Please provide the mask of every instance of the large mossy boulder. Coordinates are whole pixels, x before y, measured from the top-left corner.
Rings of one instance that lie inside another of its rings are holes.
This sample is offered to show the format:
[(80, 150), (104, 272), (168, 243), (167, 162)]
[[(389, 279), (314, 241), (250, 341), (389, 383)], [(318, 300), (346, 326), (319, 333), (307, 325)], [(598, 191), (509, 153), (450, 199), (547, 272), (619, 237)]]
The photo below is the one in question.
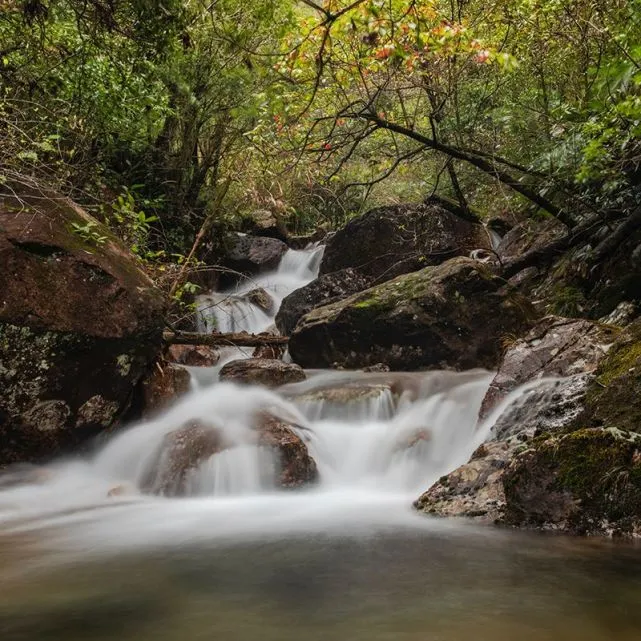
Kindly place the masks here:
[(371, 210), (352, 220), (343, 228), (334, 234), (327, 242), (320, 270), (321, 275), (352, 267), (372, 282), (382, 282), (403, 274), (418, 270), (424, 267), (441, 263), (455, 256), (468, 256), (473, 249), (491, 248), (490, 237), (483, 226), (463, 219), (436, 205), (415, 204), (382, 207)]
[(164, 298), (137, 265), (134, 258), (105, 227), (68, 199), (24, 181), (0, 191), (0, 406), (0, 465), (18, 461), (29, 461), (52, 456), (110, 427), (128, 406), (135, 386), (157, 354), (160, 346), (164, 314)]
[(504, 282), (476, 260), (460, 257), (440, 265), (402, 276), (335, 303), (315, 309), (300, 320), (290, 339), (289, 348), (293, 361), (307, 368), (339, 366), (355, 368), (384, 363), (392, 369), (405, 370), (450, 368), (463, 369), (478, 367), (493, 368), (498, 364), (505, 339), (527, 326), (533, 320), (528, 315), (530, 308), (524, 301), (502, 288)]
[(283, 299), (275, 319), (276, 326), (282, 335), (290, 335), (301, 317), (316, 308), (325, 305), (344, 299), (369, 287), (370, 281), (353, 268), (347, 268), (340, 271), (323, 275), (305, 286), (296, 290)]
[(641, 436), (620, 430), (595, 428), (579, 430), (565, 435), (540, 439), (513, 459), (502, 477), (506, 502), (502, 522), (511, 525), (561, 530), (580, 534), (641, 535)]

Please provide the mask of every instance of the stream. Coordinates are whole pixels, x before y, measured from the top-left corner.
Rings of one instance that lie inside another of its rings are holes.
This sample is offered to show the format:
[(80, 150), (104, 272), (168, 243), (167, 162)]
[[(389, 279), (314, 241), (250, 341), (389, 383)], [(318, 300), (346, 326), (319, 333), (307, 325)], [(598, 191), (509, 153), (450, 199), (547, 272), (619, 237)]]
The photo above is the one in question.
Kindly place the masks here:
[[(249, 353), (226, 347), (216, 368), (191, 368), (193, 392), (164, 413), (111, 436), (86, 456), (64, 459), (40, 468), (23, 466), (0, 478), (0, 638), (15, 641), (116, 639), (120, 641), (206, 639), (273, 641), (344, 639), (348, 641), (579, 641), (638, 640), (641, 635), (639, 549), (633, 544), (509, 531), (415, 514), (411, 504), (433, 481), (466, 461), (489, 434), (496, 419), (523, 391), (516, 391), (479, 426), (476, 417), (493, 375), (486, 371), (413, 373), (309, 371), (307, 380), (272, 391), (216, 382), (222, 364)], [(285, 253), (278, 269), (225, 292), (207, 294), (200, 301), (202, 329), (257, 332), (268, 329), (284, 296), (316, 277), (323, 247)], [(184, 498), (150, 496), (140, 491), (151, 460), (167, 433), (192, 420), (215, 420), (234, 447), (216, 454), (188, 474)], [(313, 488), (296, 491), (279, 489), (275, 483), (273, 453), (248, 439), (252, 414), (265, 410), (295, 425), (318, 466), (320, 480)], [(260, 287), (275, 301), (270, 314), (257, 307), (244, 296)]]

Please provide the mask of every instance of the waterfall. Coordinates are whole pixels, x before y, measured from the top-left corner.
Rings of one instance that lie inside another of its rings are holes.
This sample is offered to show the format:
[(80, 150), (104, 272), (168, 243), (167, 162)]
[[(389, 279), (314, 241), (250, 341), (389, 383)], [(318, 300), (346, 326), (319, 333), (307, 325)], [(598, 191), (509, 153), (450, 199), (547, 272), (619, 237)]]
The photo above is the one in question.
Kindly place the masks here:
[[(289, 249), (283, 256), (277, 270), (244, 279), (232, 289), (221, 292), (214, 292), (198, 298), (198, 312), (199, 331), (240, 332), (259, 333), (269, 330), (272, 326), (277, 312), (283, 300), (287, 295), (309, 283), (317, 277), (324, 248), (321, 244), (315, 244), (304, 250)], [(254, 290), (264, 290), (271, 300), (270, 309), (265, 310), (247, 297)]]
[[(222, 363), (252, 352), (229, 348), (216, 368), (192, 368), (197, 374), (192, 392), (163, 414), (113, 434), (90, 455), (71, 457), (45, 466), (10, 470), (0, 477), (0, 527), (10, 533), (54, 527), (60, 538), (57, 543), (77, 552), (81, 543), (96, 549), (167, 542), (186, 537), (207, 540), (213, 537), (288, 532), (346, 522), (364, 524), (370, 518), (408, 520), (412, 500), (441, 476), (466, 461), (489, 432), (489, 423), (478, 425), (479, 410), (493, 375), (485, 371), (396, 373), (376, 372), (309, 371), (307, 380), (275, 391), (216, 382)], [(203, 329), (262, 331), (269, 327), (284, 296), (311, 281), (318, 272), (323, 247), (287, 252), (276, 270), (239, 284), (233, 291), (210, 293), (199, 300)], [(318, 482), (298, 491), (282, 489), (276, 481), (279, 453), (257, 440), (256, 417), (267, 414), (285, 422), (304, 442), (318, 469)], [(259, 287), (274, 301), (268, 313), (260, 308), (246, 296)], [(192, 456), (186, 473), (174, 477), (177, 456)]]

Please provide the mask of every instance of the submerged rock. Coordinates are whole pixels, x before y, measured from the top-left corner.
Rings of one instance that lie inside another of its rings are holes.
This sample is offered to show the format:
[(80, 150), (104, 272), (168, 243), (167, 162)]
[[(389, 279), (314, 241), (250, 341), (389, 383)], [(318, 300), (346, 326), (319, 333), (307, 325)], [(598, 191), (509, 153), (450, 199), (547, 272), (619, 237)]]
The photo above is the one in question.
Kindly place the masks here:
[(506, 504), (502, 521), (510, 525), (554, 529), (580, 534), (641, 535), (641, 437), (614, 429), (582, 429), (565, 435), (540, 439), (512, 460), (503, 477)]
[(319, 476), (315, 462), (309, 454), (305, 444), (288, 423), (268, 414), (264, 414), (259, 417), (257, 426), (258, 436), (258, 444), (273, 449), (278, 456), (277, 477), (277, 486), (284, 488), (297, 488), (315, 482)]
[(285, 384), (303, 381), (306, 377), (302, 368), (294, 364), (283, 362), (279, 360), (262, 358), (250, 358), (252, 359), (236, 360), (228, 363), (220, 370), (220, 380), (242, 384), (259, 385), (270, 387), (278, 387)]
[(472, 250), (482, 248), (491, 249), (490, 239), (484, 227), (459, 218), (439, 206), (418, 204), (382, 207), (374, 209), (352, 220), (327, 241), (320, 272), (322, 276), (347, 268), (353, 268), (371, 281), (382, 282), (403, 274), (418, 270), (429, 265), (436, 265), (456, 256), (467, 256)]
[(142, 492), (167, 496), (186, 496), (190, 490), (189, 482), (191, 474), (212, 457), (226, 450), (248, 445), (266, 448), (274, 454), (274, 467), (269, 473), (274, 486), (288, 489), (301, 487), (317, 480), (316, 462), (310, 457), (306, 445), (289, 424), (268, 414), (261, 414), (256, 417), (252, 431), (242, 441), (234, 441), (225, 435), (225, 431), (216, 425), (197, 420), (190, 421), (180, 428), (166, 435), (147, 472), (141, 484)]
[(50, 457), (110, 427), (128, 407), (135, 386), (156, 356), (160, 347), (165, 305), (163, 297), (137, 265), (136, 260), (106, 228), (71, 201), (26, 181), (0, 194), (0, 404), (0, 464)]
[(302, 317), (290, 338), (289, 349), (293, 360), (306, 368), (329, 367), (337, 363), (345, 367), (354, 368), (383, 363), (394, 369), (404, 370), (450, 368), (463, 369), (478, 367), (493, 368), (499, 361), (503, 339), (531, 323), (528, 304), (502, 289), (503, 281), (473, 259), (460, 257), (377, 286), (338, 302), (314, 310)]
[(151, 464), (141, 484), (141, 491), (148, 493), (169, 496), (181, 496), (185, 494), (187, 475), (215, 454), (221, 451), (228, 446), (221, 430), (212, 424), (207, 424), (198, 420), (192, 420), (180, 428), (166, 435), (155, 458)]
[(368, 288), (371, 281), (352, 268), (347, 268), (336, 272), (323, 275), (305, 286), (288, 295), (282, 302), (275, 319), (276, 325), (281, 333), (286, 336), (290, 335), (298, 322), (305, 314), (318, 307), (343, 299)]
[(188, 393), (190, 389), (191, 377), (188, 371), (179, 365), (171, 363), (167, 363), (162, 366), (155, 367), (152, 372), (143, 382), (144, 414), (155, 413), (166, 408), (184, 395)]

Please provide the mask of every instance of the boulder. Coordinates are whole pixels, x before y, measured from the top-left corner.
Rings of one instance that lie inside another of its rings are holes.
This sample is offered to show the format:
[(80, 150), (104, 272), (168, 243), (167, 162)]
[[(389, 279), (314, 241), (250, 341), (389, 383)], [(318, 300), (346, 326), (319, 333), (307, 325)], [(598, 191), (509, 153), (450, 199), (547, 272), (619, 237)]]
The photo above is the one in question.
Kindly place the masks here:
[(220, 359), (220, 353), (212, 347), (191, 345), (171, 345), (167, 352), (167, 359), (171, 362), (189, 366), (202, 367), (214, 367)]
[(480, 446), (472, 457), (470, 461), (439, 480), (414, 503), (414, 508), (427, 514), (450, 517), (462, 517), (473, 518), (483, 521), (495, 522), (500, 518), (505, 499), (501, 478), (511, 449), (506, 443), (494, 442)]
[(108, 230), (71, 201), (25, 180), (0, 192), (0, 390), (0, 464), (51, 457), (112, 426), (129, 405), (134, 388), (160, 350), (165, 308), (164, 298), (138, 266), (136, 260)]
[(156, 455), (150, 463), (149, 467), (141, 483), (141, 490), (146, 493), (168, 496), (180, 496), (185, 494), (187, 477), (189, 473), (197, 468), (212, 456), (229, 446), (221, 430), (216, 426), (197, 420), (191, 420), (181, 427), (166, 435)]
[(262, 272), (272, 270), (277, 268), (282, 257), (288, 248), (286, 244), (275, 238), (251, 236), (239, 233), (233, 233), (225, 236), (226, 254), (223, 265), (237, 273), (233, 274), (222, 273), (219, 287), (223, 289), (236, 283), (239, 278), (238, 273), (250, 276)]
[(323, 275), (305, 286), (293, 292), (283, 300), (275, 319), (276, 325), (281, 334), (287, 336), (291, 334), (301, 317), (316, 308), (348, 297), (368, 288), (370, 284), (369, 280), (352, 268), (347, 268), (340, 271)]
[(258, 420), (257, 427), (259, 445), (270, 448), (278, 454), (278, 461), (276, 482), (279, 487), (286, 488), (298, 488), (314, 482), (318, 479), (318, 473), (315, 461), (311, 457), (304, 442), (295, 432), (290, 425), (283, 421), (267, 414), (263, 414)]
[[(176, 430), (166, 435), (162, 443), (141, 483), (141, 490), (147, 493), (169, 496), (184, 496), (188, 490), (187, 483), (189, 474), (214, 455), (244, 443), (234, 442), (226, 436), (224, 430), (214, 425), (197, 420), (192, 420)], [(317, 480), (318, 473), (315, 462), (309, 455), (306, 445), (290, 425), (268, 414), (261, 414), (256, 417), (253, 431), (250, 436), (250, 443), (273, 450), (275, 457), (274, 482), (275, 486), (288, 489), (301, 487)]]
[(515, 456), (529, 443), (539, 437), (559, 434), (573, 430), (584, 410), (589, 389), (594, 380), (594, 372), (605, 358), (611, 343), (618, 332), (616, 328), (585, 320), (548, 317), (543, 319), (523, 338), (513, 343), (505, 354), (498, 372), (490, 386), (481, 410), (482, 417), (487, 417), (508, 394), (522, 384), (544, 378), (540, 384), (525, 392), (504, 409), (491, 428), (489, 439), (474, 454), (471, 461), (443, 477), (421, 496), (415, 505), (420, 511), (447, 516), (463, 516), (485, 521), (501, 521), (505, 504), (503, 473)]
[(465, 220), (436, 205), (417, 204), (381, 207), (371, 210), (352, 220), (328, 240), (321, 265), (320, 274), (328, 274), (347, 268), (353, 268), (372, 282), (382, 282), (403, 274), (418, 270), (424, 267), (441, 263), (455, 256), (467, 256), (473, 250), (481, 248), (491, 249), (490, 237), (483, 226)]
[(611, 428), (579, 429), (569, 434), (540, 439), (515, 457), (503, 474), (505, 505), (502, 521), (509, 525), (560, 530), (577, 534), (600, 534), (638, 537), (641, 532), (641, 439), (639, 435)]
[(491, 384), (482, 406), (481, 415), (485, 416), (501, 400), (510, 392), (523, 383), (545, 377), (563, 377), (594, 372), (620, 331), (616, 328), (584, 319), (575, 319), (550, 316), (543, 319), (524, 337), (515, 341), (508, 349), (503, 358), (498, 372)]
[(263, 288), (256, 288), (244, 295), (243, 298), (256, 306), (266, 313), (271, 314), (274, 310), (274, 300)]
[(191, 377), (188, 371), (179, 365), (171, 363), (166, 363), (161, 366), (154, 367), (150, 375), (143, 380), (143, 400), (144, 406), (143, 413), (147, 415), (166, 408), (182, 396), (188, 393), (190, 389)]
[(459, 257), (437, 266), (402, 276), (335, 303), (318, 308), (302, 317), (291, 336), (289, 344), (290, 355), (295, 362), (306, 368), (324, 368), (336, 364), (350, 368), (366, 367), (382, 362), (395, 370), (438, 369), (446, 368), (465, 369), (477, 367), (492, 368), (498, 364), (504, 340), (530, 323), (528, 304), (502, 288), (503, 281), (478, 262), (468, 258)]
[(284, 242), (287, 242), (287, 231), (285, 226), (279, 218), (275, 214), (268, 210), (255, 210), (248, 215), (243, 219), (242, 230), (247, 233), (253, 236), (275, 238)]
[(501, 262), (505, 264), (520, 257), (525, 253), (543, 248), (566, 233), (567, 229), (564, 225), (554, 218), (542, 220), (530, 219), (520, 222), (505, 233), (498, 244), (496, 252)]
[(279, 360), (252, 358), (248, 359), (231, 361), (222, 368), (219, 376), (221, 381), (226, 381), (240, 384), (259, 385), (270, 387), (278, 387), (285, 384), (299, 382), (306, 378), (303, 368), (291, 363), (285, 363)]

